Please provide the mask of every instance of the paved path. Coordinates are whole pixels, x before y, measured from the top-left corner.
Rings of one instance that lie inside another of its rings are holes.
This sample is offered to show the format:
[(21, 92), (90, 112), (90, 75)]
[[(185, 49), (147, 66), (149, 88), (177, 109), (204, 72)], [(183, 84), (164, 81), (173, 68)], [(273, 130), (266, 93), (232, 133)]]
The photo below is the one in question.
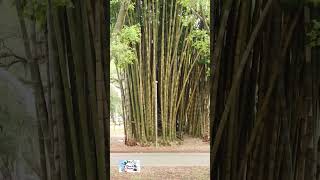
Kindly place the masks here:
[(140, 160), (141, 167), (146, 166), (210, 166), (210, 153), (110, 153), (110, 156), (111, 166), (118, 166), (118, 162), (121, 160)]

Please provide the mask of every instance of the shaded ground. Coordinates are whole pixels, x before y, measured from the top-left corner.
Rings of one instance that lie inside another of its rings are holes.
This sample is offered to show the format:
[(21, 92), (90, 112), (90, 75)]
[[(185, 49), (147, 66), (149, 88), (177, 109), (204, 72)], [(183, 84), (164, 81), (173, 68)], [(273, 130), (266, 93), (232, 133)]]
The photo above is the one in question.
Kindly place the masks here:
[(117, 167), (112, 167), (111, 170), (111, 180), (209, 180), (210, 178), (209, 167), (145, 167), (141, 166), (141, 172), (139, 173), (119, 173)]
[(110, 151), (113, 152), (208, 152), (210, 151), (210, 147), (209, 142), (202, 142), (202, 140), (197, 138), (185, 137), (183, 142), (180, 142), (183, 144), (174, 144), (170, 146), (158, 146), (157, 148), (154, 146), (145, 147), (137, 146), (126, 146), (124, 143), (124, 137), (111, 137), (111, 146)]
[(175, 167), (186, 166), (190, 167), (194, 166), (198, 167), (202, 166), (203, 167), (209, 167), (210, 165), (210, 153), (175, 153), (169, 152), (171, 153), (111, 153), (110, 156), (110, 165), (113, 166), (118, 166), (119, 162), (122, 160), (140, 160), (140, 162), (141, 166), (146, 167)]

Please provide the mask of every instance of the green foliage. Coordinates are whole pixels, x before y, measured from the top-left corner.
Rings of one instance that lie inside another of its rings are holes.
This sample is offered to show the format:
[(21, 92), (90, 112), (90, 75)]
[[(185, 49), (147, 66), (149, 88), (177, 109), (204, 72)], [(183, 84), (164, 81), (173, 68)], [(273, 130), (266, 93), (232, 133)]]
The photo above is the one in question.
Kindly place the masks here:
[(119, 3), (119, 0), (110, 0), (110, 4), (111, 6)]
[(44, 1), (33, 0), (29, 1), (25, 1), (25, 3), (23, 7), (23, 15), (28, 18), (36, 20), (39, 26), (43, 27), (45, 23), (46, 19), (47, 3), (47, 1)]
[(191, 4), (191, 0), (179, 0), (180, 5), (182, 5), (184, 7), (189, 7)]
[[(200, 55), (204, 57), (208, 57), (210, 52), (210, 48), (209, 44), (210, 42), (210, 38), (207, 32), (208, 31), (202, 30), (194, 30), (189, 34), (188, 38), (192, 43), (192, 47), (196, 49)], [(206, 60), (205, 61), (206, 63)]]
[(128, 9), (129, 12), (134, 10), (135, 9), (135, 5), (132, 1), (130, 4), (129, 2)]
[(113, 29), (113, 27), (117, 19), (117, 15), (119, 11), (120, 7), (120, 5), (119, 0), (111, 0), (110, 3), (110, 28)]
[(203, 30), (194, 30), (189, 34), (188, 39), (188, 40), (192, 42), (192, 47), (199, 53), (200, 57), (199, 61), (198, 59), (198, 64), (203, 65), (205, 65), (206, 76), (208, 77), (210, 74), (210, 66), (209, 68), (210, 60), (210, 37), (207, 31)]
[(203, 58), (198, 61), (199, 64), (209, 64), (210, 63), (210, 59), (207, 57), (205, 58)]
[(309, 43), (308, 44), (312, 47), (320, 46), (320, 22), (316, 20), (313, 20), (312, 22), (312, 26), (311, 31), (307, 33), (308, 39), (309, 39)]
[(141, 33), (140, 32), (140, 26), (138, 25), (134, 25), (132, 26), (125, 26), (118, 35), (114, 35), (114, 36), (111, 40), (111, 57), (114, 61), (117, 67), (121, 68), (125, 68), (127, 65), (132, 64), (136, 61), (137, 58), (135, 49), (134, 48), (135, 45), (140, 42)]
[(134, 11), (135, 7), (135, 3), (137, 3), (133, 0), (110, 0), (110, 20), (111, 24), (110, 25), (112, 30), (113, 28), (113, 27), (116, 22), (119, 11), (122, 3), (127, 3), (128, 5), (128, 12), (130, 12)]
[(210, 36), (209, 36), (207, 31), (203, 30), (194, 30), (189, 34), (188, 39), (188, 40), (192, 42), (192, 47), (199, 53), (200, 57), (198, 64), (202, 65), (206, 65), (205, 66), (206, 75), (209, 76), (210, 73), (210, 69), (208, 65), (210, 64)]
[(179, 0), (178, 3), (183, 7), (189, 9), (187, 10), (193, 9), (197, 10), (201, 8), (202, 6), (203, 10), (208, 11), (206, 10), (210, 11), (210, 1), (208, 0)]
[(111, 57), (115, 62), (116, 66), (120, 68), (124, 68), (129, 64), (134, 64), (132, 63), (136, 60), (136, 56), (133, 48), (124, 43), (119, 40), (119, 38), (116, 38), (111, 41)]
[(194, 15), (190, 14), (188, 14), (185, 12), (183, 12), (182, 18), (182, 22), (183, 26), (188, 27), (186, 26), (193, 25), (195, 24), (197, 19)]
[(178, 2), (184, 9), (184, 11), (182, 13), (182, 17), (183, 25), (186, 26), (191, 25), (189, 24), (194, 24), (196, 23), (198, 18), (200, 18), (195, 14), (196, 12), (199, 16), (201, 14), (206, 21), (209, 22), (210, 22), (210, 1), (208, 0), (179, 0)]
[(126, 26), (122, 29), (120, 34), (120, 38), (123, 43), (130, 44), (135, 44), (139, 42), (140, 40), (141, 35), (140, 32), (140, 28), (139, 24), (131, 26)]

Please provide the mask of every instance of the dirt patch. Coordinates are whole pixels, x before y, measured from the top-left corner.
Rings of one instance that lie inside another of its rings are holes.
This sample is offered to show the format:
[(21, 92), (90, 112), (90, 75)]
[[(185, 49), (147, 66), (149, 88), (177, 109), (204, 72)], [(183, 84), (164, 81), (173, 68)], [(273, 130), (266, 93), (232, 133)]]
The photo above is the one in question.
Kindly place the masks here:
[(170, 146), (160, 146), (156, 147), (153, 145), (146, 147), (138, 146), (126, 146), (124, 143), (124, 137), (111, 137), (111, 146), (110, 151), (114, 153), (117, 152), (208, 152), (210, 151), (210, 147), (209, 142), (204, 142), (200, 139), (198, 138), (194, 138), (186, 136), (183, 141), (179, 143), (175, 143)]
[(141, 172), (139, 173), (119, 173), (117, 167), (112, 167), (111, 170), (111, 180), (209, 180), (210, 178), (210, 168), (208, 167), (141, 167)]

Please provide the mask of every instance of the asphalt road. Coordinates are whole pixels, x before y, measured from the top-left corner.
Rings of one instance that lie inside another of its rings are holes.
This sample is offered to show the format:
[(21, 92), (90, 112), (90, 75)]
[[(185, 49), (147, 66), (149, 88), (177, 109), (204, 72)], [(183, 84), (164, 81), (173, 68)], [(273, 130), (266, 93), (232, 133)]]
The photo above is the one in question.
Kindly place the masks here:
[(111, 153), (110, 156), (111, 166), (118, 166), (119, 161), (122, 160), (140, 160), (141, 167), (146, 166), (154, 167), (155, 166), (206, 166), (210, 166), (210, 153)]

